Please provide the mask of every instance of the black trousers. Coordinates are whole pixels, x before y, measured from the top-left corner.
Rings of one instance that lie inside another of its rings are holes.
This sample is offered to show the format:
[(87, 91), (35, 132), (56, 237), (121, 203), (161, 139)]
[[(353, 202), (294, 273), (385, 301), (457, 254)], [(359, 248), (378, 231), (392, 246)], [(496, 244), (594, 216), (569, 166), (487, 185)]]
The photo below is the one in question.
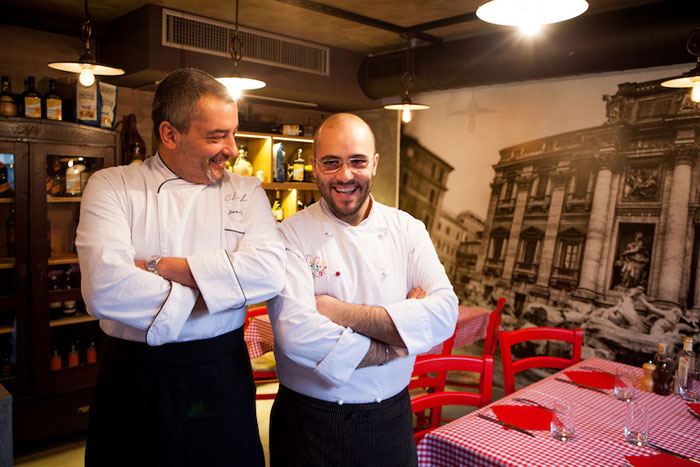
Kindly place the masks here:
[(151, 347), (142, 343), (110, 338), (103, 360), (93, 401), (91, 405), (85, 461), (87, 467), (122, 466), (264, 466), (264, 456), (258, 432), (255, 408), (255, 390), (248, 354), (243, 338), (243, 330), (239, 329), (216, 338)]
[(416, 448), (412, 430), (412, 413), (407, 389), (380, 403), (354, 404), (339, 404), (319, 400), (297, 393), (281, 385), (272, 408), (270, 426), (270, 453), (271, 467), (323, 466), (334, 467), (342, 466), (353, 467), (406, 467), (417, 466)]

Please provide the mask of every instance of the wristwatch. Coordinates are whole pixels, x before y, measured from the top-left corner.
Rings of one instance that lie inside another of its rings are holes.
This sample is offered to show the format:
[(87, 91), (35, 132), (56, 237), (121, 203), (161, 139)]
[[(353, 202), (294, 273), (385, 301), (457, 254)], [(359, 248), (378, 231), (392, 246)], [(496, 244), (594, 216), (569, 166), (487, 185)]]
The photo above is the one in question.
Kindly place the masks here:
[(160, 275), (157, 269), (157, 264), (161, 261), (162, 257), (161, 255), (152, 255), (146, 259), (146, 263), (145, 264), (148, 271), (156, 275)]
[(385, 344), (385, 361), (378, 366), (383, 366), (387, 364), (389, 361), (389, 345), (387, 344)]

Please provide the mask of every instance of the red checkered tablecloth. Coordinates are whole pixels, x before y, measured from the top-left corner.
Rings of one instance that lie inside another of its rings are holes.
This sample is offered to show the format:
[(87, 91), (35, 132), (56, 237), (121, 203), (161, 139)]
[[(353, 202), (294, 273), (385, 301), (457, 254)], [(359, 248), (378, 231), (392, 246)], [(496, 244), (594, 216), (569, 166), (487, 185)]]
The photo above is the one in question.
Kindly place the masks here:
[[(490, 310), (460, 306), (455, 339), (454, 347), (458, 347), (470, 344), (478, 340), (485, 338)], [(269, 317), (265, 314), (252, 319), (244, 334), (244, 338), (247, 344), (250, 358), (256, 358), (273, 349), (274, 341), (273, 333)], [(429, 351), (425, 354), (440, 354), (442, 347), (442, 343)]]
[[(647, 447), (637, 447), (626, 443), (623, 430), (626, 403), (615, 399), (611, 389), (607, 395), (569, 385), (555, 380), (555, 376), (567, 378), (560, 372), (522, 389), (492, 404), (465, 416), (428, 434), (418, 446), (419, 466), (530, 466), (534, 467), (565, 466), (625, 466), (625, 455), (651, 455), (659, 452)], [(496, 424), (476, 417), (476, 412), (496, 417), (490, 407), (506, 403), (515, 404), (514, 397), (528, 398), (547, 405), (553, 403), (554, 397), (576, 402), (575, 438), (567, 443), (554, 440), (548, 431), (534, 431), (534, 438), (512, 430), (507, 430)], [(679, 396), (662, 396), (637, 390), (634, 399), (648, 406), (650, 415), (650, 441), (681, 454), (700, 457), (700, 422), (687, 413), (686, 406)], [(574, 370), (581, 366), (591, 366), (612, 372), (622, 364), (592, 357), (563, 371)], [(642, 375), (642, 368), (634, 368), (638, 380)]]

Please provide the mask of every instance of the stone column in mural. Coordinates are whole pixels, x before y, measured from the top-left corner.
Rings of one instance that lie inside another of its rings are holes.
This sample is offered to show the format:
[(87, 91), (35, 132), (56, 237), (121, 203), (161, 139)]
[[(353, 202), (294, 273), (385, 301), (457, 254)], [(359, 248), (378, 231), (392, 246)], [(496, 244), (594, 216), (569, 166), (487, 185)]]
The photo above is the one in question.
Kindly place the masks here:
[(533, 178), (531, 174), (522, 174), (516, 179), (518, 189), (513, 216), (513, 222), (511, 227), (502, 276), (504, 279), (511, 279), (516, 259), (520, 236), (529, 189)]
[(555, 254), (557, 238), (564, 200), (566, 186), (570, 177), (570, 171), (566, 170), (558, 169), (551, 174), (552, 192), (546, 229), (542, 246), (542, 252), (540, 260), (536, 285), (534, 289), (543, 295), (548, 294), (549, 288), (549, 279)]
[(484, 229), (483, 237), (481, 242), (477, 259), (476, 269), (480, 274), (483, 270), (484, 266), (487, 257), (490, 240), (490, 232), (493, 227), (495, 212), (505, 179), (501, 177), (496, 177), (491, 184), (492, 191)]
[(658, 300), (675, 305), (679, 304), (680, 291), (685, 255), (686, 237), (692, 166), (693, 162), (697, 155), (698, 148), (694, 146), (677, 147), (671, 153), (674, 167), (668, 205), (668, 214), (664, 239), (663, 252), (664, 259), (661, 268), (658, 293)]
[(597, 176), (595, 190), (592, 203), (579, 283), (577, 290), (573, 294), (578, 298), (591, 300), (595, 298), (596, 294), (595, 286), (597, 277), (600, 272), (601, 253), (603, 248), (607, 209), (610, 194), (612, 174), (612, 166), (615, 153), (615, 147), (608, 147), (600, 150), (596, 158), (599, 164), (599, 170)]

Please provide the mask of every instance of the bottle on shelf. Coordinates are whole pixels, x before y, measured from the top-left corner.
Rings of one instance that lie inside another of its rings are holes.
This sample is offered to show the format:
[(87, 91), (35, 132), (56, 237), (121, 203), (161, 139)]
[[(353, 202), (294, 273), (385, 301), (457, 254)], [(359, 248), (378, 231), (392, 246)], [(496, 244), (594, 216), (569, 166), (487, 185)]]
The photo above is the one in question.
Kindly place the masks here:
[(125, 117), (124, 118), (121, 133), (122, 152), (123, 164), (127, 165), (127, 164), (143, 162), (146, 156), (146, 146), (145, 142), (139, 133), (137, 127), (136, 115), (132, 113)]
[(0, 97), (0, 116), (13, 117), (18, 116), (18, 111), (17, 104), (12, 94), (10, 81), (8, 76), (2, 76), (2, 81)]
[(85, 166), (80, 159), (74, 160), (72, 159), (68, 161), (68, 166), (65, 172), (65, 192), (66, 196), (81, 196), (81, 173), (85, 170)]
[(15, 257), (16, 253), (15, 246), (16, 246), (15, 225), (15, 211), (14, 206), (10, 208), (10, 214), (6, 222), (7, 249), (7, 256), (11, 258)]
[(54, 345), (50, 358), (50, 370), (54, 371), (59, 370), (62, 368), (62, 359), (60, 354), (59, 354), (58, 350)]
[(244, 145), (238, 148), (238, 155), (233, 166), (233, 172), (239, 175), (246, 176), (253, 176), (253, 168), (251, 163), (247, 158), (247, 151)]
[(94, 340), (91, 340), (89, 345), (87, 349), (86, 350), (86, 362), (89, 364), (98, 362), (97, 361), (97, 352)]
[(304, 182), (304, 169), (305, 163), (302, 154), (302, 148), (297, 148), (293, 162), (291, 178), (290, 181), (300, 182)]
[(654, 393), (665, 396), (672, 394), (673, 390), (672, 384), (673, 370), (674, 365), (672, 359), (666, 355), (666, 345), (663, 341), (658, 344), (657, 352), (654, 363), (656, 366), (653, 377), (654, 379)]
[(274, 161), (273, 166), (273, 182), (283, 182), (287, 180), (286, 173), (286, 165), (285, 161), (286, 153), (284, 147), (282, 143), (275, 143), (273, 150)]
[(45, 116), (46, 119), (55, 120), (62, 120), (63, 100), (56, 90), (56, 79), (50, 79), (49, 91), (43, 98), (44, 102)]
[(24, 111), (23, 116), (27, 118), (35, 118), (40, 119), (42, 116), (42, 96), (35, 88), (35, 80), (33, 76), (29, 76), (25, 82), (25, 89), (22, 95), (23, 105)]
[(75, 367), (79, 365), (79, 354), (76, 348), (76, 345), (74, 341), (71, 345), (71, 346), (70, 350), (68, 354), (68, 367)]
[(695, 362), (695, 353), (693, 350), (693, 340), (691, 336), (683, 336), (683, 346), (678, 355), (677, 359), (675, 385), (675, 392), (680, 394), (680, 388), (686, 386), (689, 371), (694, 368)]
[(306, 207), (301, 197), (300, 193), (298, 193), (297, 198), (296, 212), (298, 212), (302, 210)]
[(56, 157), (47, 172), (47, 192), (50, 196), (59, 197), (65, 195), (65, 173), (59, 160)]
[(282, 205), (280, 199), (280, 195), (279, 191), (276, 191), (276, 197), (272, 207), (273, 214), (274, 216), (276, 221), (281, 222), (283, 219), (283, 210)]

